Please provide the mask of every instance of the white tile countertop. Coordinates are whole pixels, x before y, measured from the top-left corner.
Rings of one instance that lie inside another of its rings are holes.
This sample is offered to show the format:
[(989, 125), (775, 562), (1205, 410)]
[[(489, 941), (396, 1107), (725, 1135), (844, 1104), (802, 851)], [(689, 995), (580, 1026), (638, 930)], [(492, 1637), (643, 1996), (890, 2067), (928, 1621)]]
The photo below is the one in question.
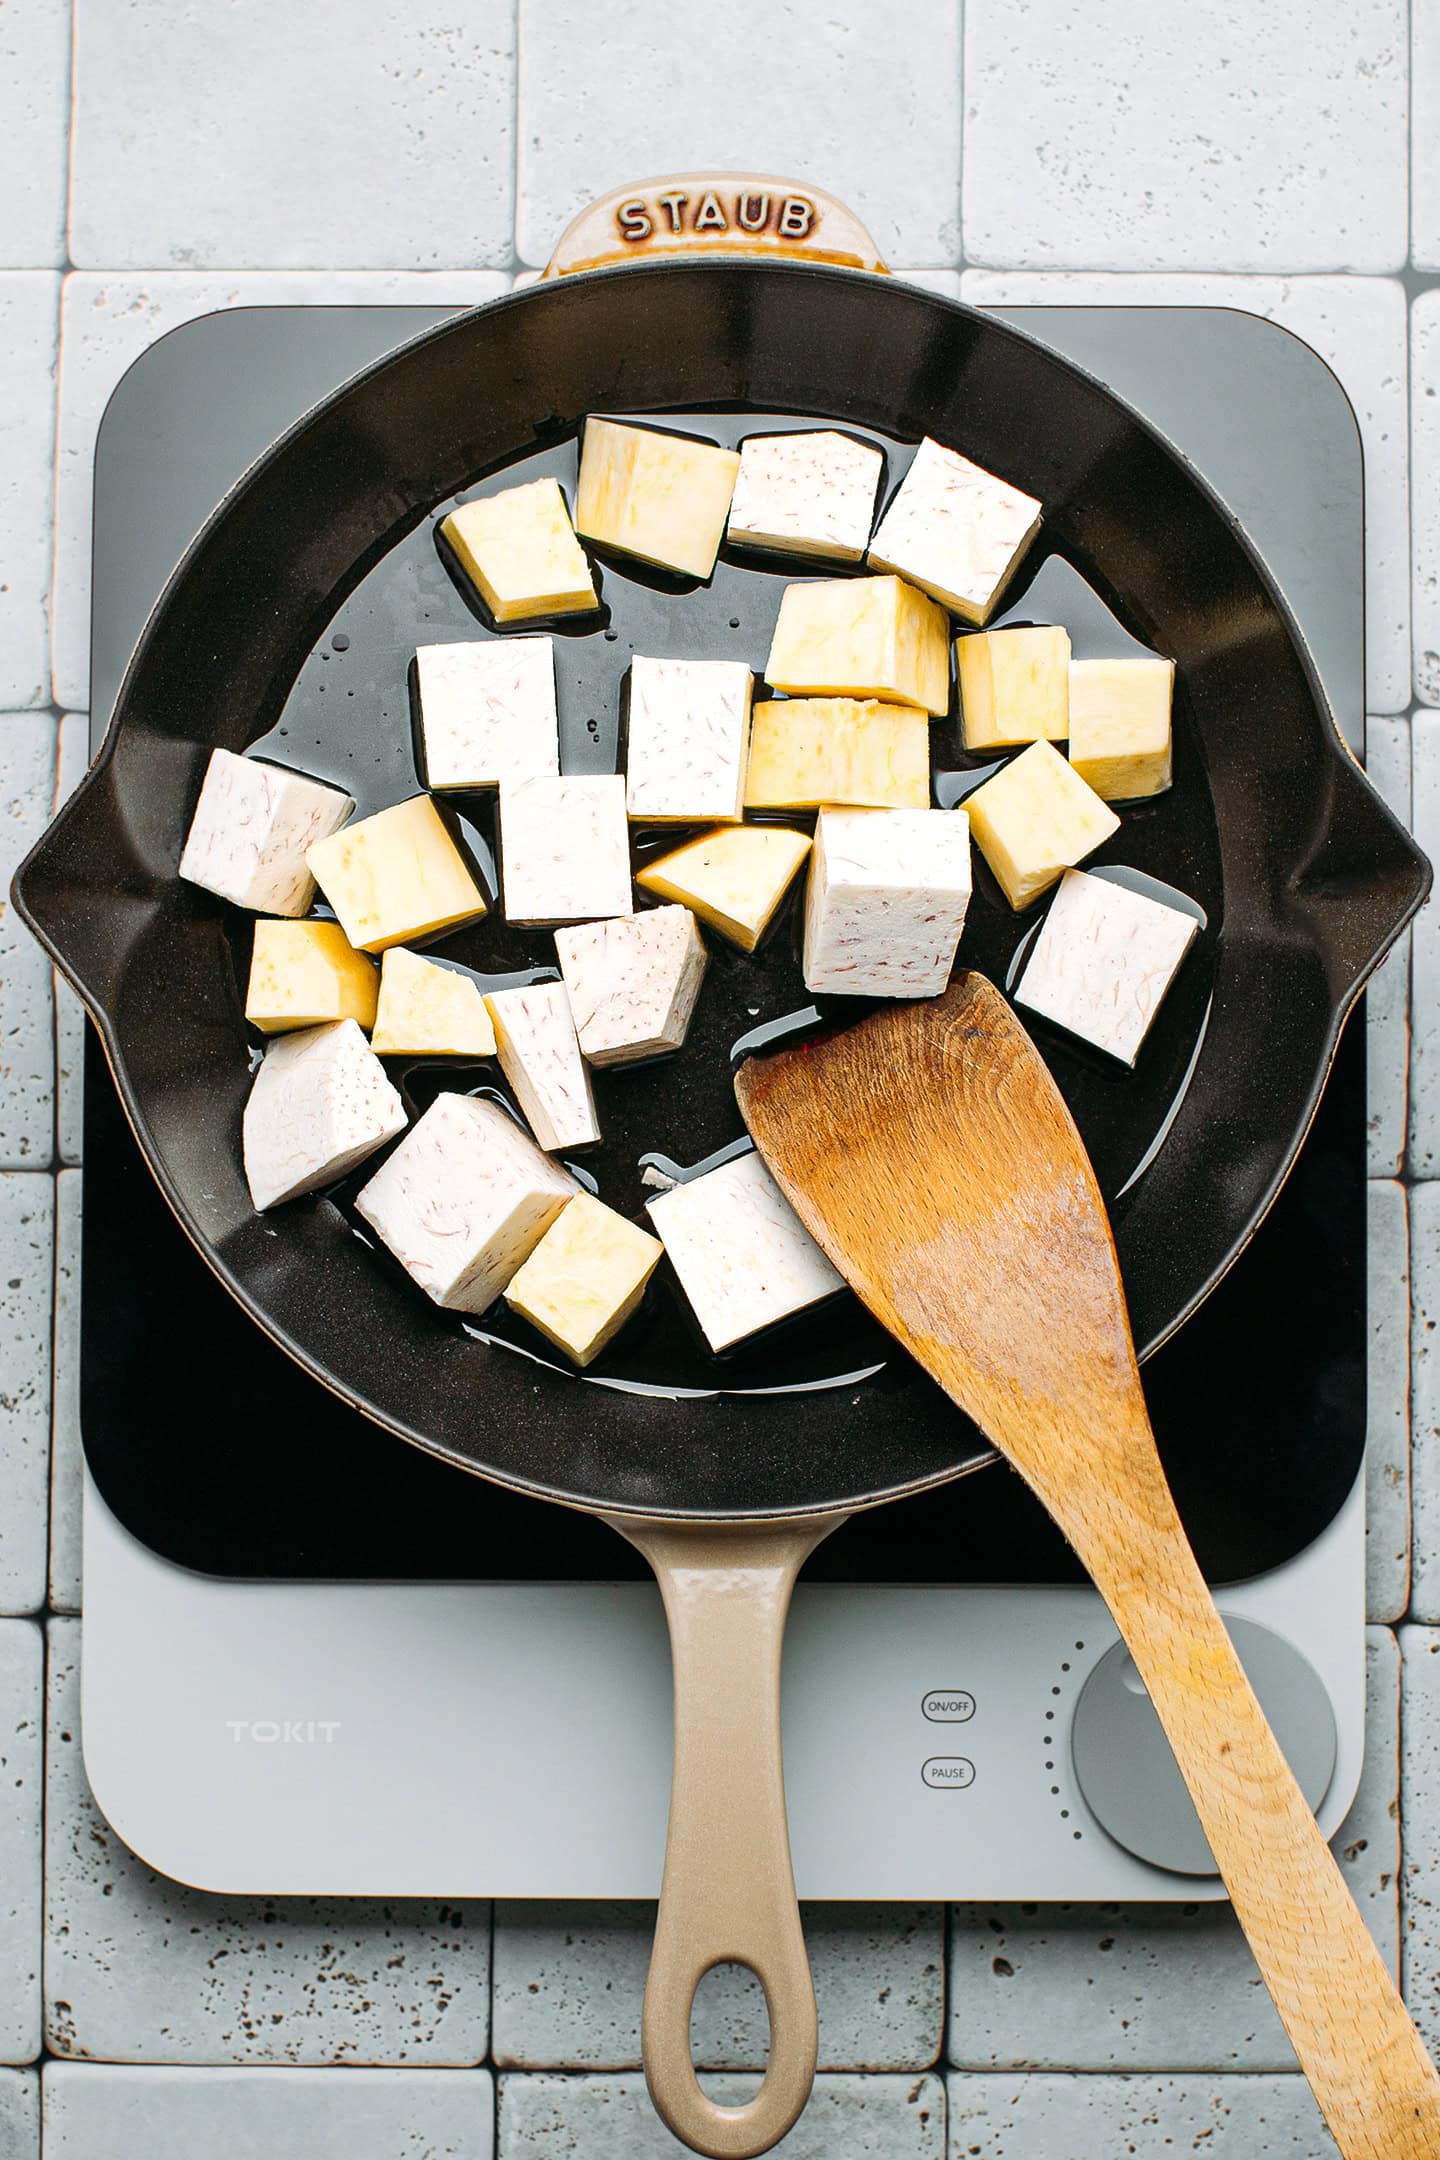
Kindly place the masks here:
[(1079, 10), (1067, 0), (1032, 0), (1022, 7), (982, 4), (965, 8), (963, 235), (966, 258), (985, 266), (1043, 269), (1293, 272), (1398, 270), (1406, 260), (1408, 25), (1406, 0), (1355, 0), (1342, 10), (1305, 0), (1273, 0), (1261, 8), (1160, 8), (1149, 14), (1118, 0)]
[[(532, 272), (589, 195), (673, 166), (780, 170), (848, 197), (907, 275), (973, 302), (1219, 305), (1271, 316), (1317, 347), (1350, 395), (1366, 451), (1370, 769), (1392, 806), (1440, 854), (1440, 13), (1417, 0), (1289, 0), (1159, 9), (1136, 0), (731, 0), (702, 13), (532, 0), (223, 8), (182, 0), (2, 0), (0, 32), (0, 883), (85, 767), (90, 463), (104, 402), (131, 359), (172, 327), (210, 309), (281, 301), (478, 301)], [(81, 1212), (78, 1016), (0, 901), (0, 1704), (0, 2160), (111, 2160), (170, 2160), (213, 2146), (240, 2160), (530, 2160), (637, 2160), (679, 2151), (651, 2114), (637, 2063), (648, 1910), (642, 1907), (233, 1900), (173, 1886), (129, 1852), (97, 1813), (81, 1764), (76, 1290)], [(792, 2160), (1049, 2160), (1058, 2152), (1320, 2160), (1331, 2148), (1231, 1918), (1211, 1907), (853, 1907), (811, 1912), (823, 2060), (814, 2106), (780, 2149)], [(1440, 2046), (1440, 1211), (1440, 914), (1429, 912), (1370, 993), (1369, 1762), (1336, 1850), (1432, 2047)], [(724, 2092), (756, 2064), (763, 2026), (755, 1985), (720, 1975), (701, 1993), (696, 2037)]]
[(97, 1810), (81, 1762), (79, 1680), (81, 1622), (57, 1617), (49, 1622), (45, 1784), (45, 2015), (47, 2044), (56, 2054), (124, 2062), (473, 2066), (487, 2054), (490, 2022), (490, 1921), (486, 1907), (359, 1899), (231, 1899), (182, 1886), (156, 1873), (128, 1850)]

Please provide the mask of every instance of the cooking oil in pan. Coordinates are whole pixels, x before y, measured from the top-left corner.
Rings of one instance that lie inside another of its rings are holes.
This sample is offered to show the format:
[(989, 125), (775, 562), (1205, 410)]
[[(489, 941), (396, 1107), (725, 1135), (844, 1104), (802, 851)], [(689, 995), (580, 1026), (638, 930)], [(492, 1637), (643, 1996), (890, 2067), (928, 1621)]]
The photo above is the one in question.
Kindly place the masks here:
[[(500, 635), (437, 541), (436, 526), (454, 504), (542, 477), (556, 477), (573, 502), (578, 446), (569, 434), (433, 506), (343, 601), (301, 670), (276, 726), (251, 749), (349, 789), (361, 817), (421, 790), (411, 685), (417, 645)], [(747, 1143), (732, 1091), (732, 1059), (854, 1015), (858, 1001), (808, 998), (800, 971), (803, 873), (752, 956), (707, 931), (710, 965), (683, 1053), (591, 1074), (603, 1138), (569, 1166), (618, 1210), (643, 1222), (644, 1203), (663, 1182), (699, 1174)], [(1156, 1020), (1134, 1074), (1045, 1029), (1043, 1047), (1089, 1146), (1123, 1241), (1123, 1194), (1144, 1169), (1188, 1082), (1208, 1005), (1221, 894), (1217, 839), (1181, 681), (1176, 685), (1175, 786), (1165, 795), (1125, 808), (1121, 830), (1086, 867), (1162, 883), (1207, 925)], [(627, 673), (633, 655), (744, 659), (761, 679), (783, 588), (797, 579), (857, 570), (723, 548), (712, 580), (697, 583), (599, 552), (596, 613), (517, 627), (555, 636), (562, 771), (591, 774), (620, 768)], [(847, 1293), (718, 1358), (710, 1353), (663, 1267), (635, 1318), (585, 1378), (602, 1384), (681, 1394), (902, 1383), (905, 1359)], [(1102, 657), (1145, 649), (1081, 566), (1045, 551), (1045, 531), (997, 623), (1062, 622), (1078, 655)], [(484, 919), (431, 945), (431, 955), (468, 972), (485, 989), (550, 978), (558, 971), (552, 932), (507, 924), (497, 904)], [(1013, 915), (979, 856), (960, 963), (1008, 984), (1045, 905)], [(516, 1108), (494, 1061), (388, 1060), (411, 1111), (421, 1111), (443, 1089), (485, 1094)], [(502, 881), (493, 792), (447, 794), (441, 808), (492, 902)], [(952, 808), (1003, 759), (964, 753), (954, 699), (931, 733), (935, 802)], [(639, 416), (735, 446), (747, 435), (830, 423), (821, 415), (710, 412)], [(550, 1365), (552, 1350), (501, 1305), (479, 1320), (454, 1323)], [(684, 843), (699, 827), (633, 829), (635, 866)], [(884, 452), (887, 496), (901, 478), (915, 447), (844, 424)], [(350, 1202), (374, 1163), (333, 1192), (367, 1242)], [(235, 925), (236, 969), (242, 982), (249, 925)], [(811, 830), (814, 817), (781, 815), (777, 821)]]

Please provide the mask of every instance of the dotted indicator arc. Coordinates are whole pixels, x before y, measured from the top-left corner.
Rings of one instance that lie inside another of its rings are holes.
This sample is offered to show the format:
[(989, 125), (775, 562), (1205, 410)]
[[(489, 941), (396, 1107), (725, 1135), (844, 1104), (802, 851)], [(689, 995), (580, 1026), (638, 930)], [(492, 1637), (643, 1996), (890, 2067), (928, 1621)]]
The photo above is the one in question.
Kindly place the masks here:
[[(1042, 1738), (1044, 1750), (1044, 1767), (1047, 1774), (1048, 1794), (1058, 1802), (1063, 1802), (1071, 1797), (1059, 1783), (1049, 1782), (1049, 1778), (1060, 1775), (1062, 1746), (1056, 1731), (1057, 1719), (1056, 1709), (1052, 1707), (1045, 1712)], [(1073, 1672), (1072, 1660), (1068, 1657), (1059, 1662), (1060, 1683), (1050, 1686), (1051, 1699), (1064, 1698), (1066, 1685)], [(1072, 1822), (1071, 1806), (1062, 1804), (1058, 1808), (1059, 1819), (1064, 1822)], [(1074, 1842), (1082, 1842), (1085, 1834), (1083, 1829), (1072, 1827), (1070, 1836)], [(1073, 1653), (1084, 1653), (1086, 1646), (1082, 1639), (1073, 1644)]]

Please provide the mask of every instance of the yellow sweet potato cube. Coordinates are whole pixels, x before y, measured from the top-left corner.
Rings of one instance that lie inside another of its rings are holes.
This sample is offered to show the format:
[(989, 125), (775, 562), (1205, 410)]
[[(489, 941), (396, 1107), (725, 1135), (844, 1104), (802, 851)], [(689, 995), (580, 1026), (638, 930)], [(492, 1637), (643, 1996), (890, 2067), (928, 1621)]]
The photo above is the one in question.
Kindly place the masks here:
[(924, 809), (930, 803), (929, 720), (919, 708), (872, 701), (795, 698), (763, 702), (754, 708), (745, 798), (746, 808), (796, 809), (835, 806)]
[(810, 836), (779, 826), (745, 825), (717, 827), (637, 872), (636, 882), (644, 889), (686, 906), (746, 952), (753, 951), (811, 848)]
[(371, 953), (466, 922), (486, 914), (486, 901), (430, 797), (420, 795), (353, 823), (308, 849), (307, 864), (354, 947)]
[(1069, 755), (1073, 768), (1106, 800), (1127, 800), (1154, 796), (1170, 786), (1172, 769), (1171, 724), (1174, 663), (1157, 655), (1125, 658), (1072, 661), (1069, 673), (1070, 734)]
[(949, 701), (949, 622), (942, 608), (897, 575), (793, 583), (784, 591), (765, 672), (769, 686), (789, 693), (870, 697), (913, 705), (935, 716), (947, 712)]
[(491, 1057), (497, 1048), (494, 1032), (480, 987), (466, 975), (396, 945), (383, 954), (379, 1000), (372, 1036), (372, 1048), (381, 1055), (419, 1054)]
[(963, 739), (966, 750), (975, 751), (1041, 740), (1064, 741), (1069, 731), (1069, 695), (1070, 637), (1063, 627), (1025, 626), (977, 632), (959, 637), (955, 644)]
[(548, 477), (461, 505), (442, 521), (440, 530), (498, 624), (589, 611), (599, 606), (592, 571), (574, 532), (558, 480)]
[(660, 1241), (588, 1193), (578, 1193), (547, 1230), (504, 1292), (507, 1303), (579, 1367), (588, 1367), (636, 1309), (664, 1249)]
[(1120, 820), (1048, 742), (1037, 741), (964, 800), (973, 838), (1012, 906), (1018, 911), (1057, 882), (1065, 869), (1075, 867), (1118, 829)]
[(245, 1009), (247, 1021), (269, 1035), (349, 1019), (369, 1031), (376, 1017), (379, 976), (374, 963), (352, 947), (339, 923), (313, 919), (263, 919), (256, 921)]
[(739, 454), (705, 440), (593, 417), (585, 423), (576, 500), (576, 527), (585, 537), (658, 566), (703, 580), (711, 575), (727, 519), (739, 464)]

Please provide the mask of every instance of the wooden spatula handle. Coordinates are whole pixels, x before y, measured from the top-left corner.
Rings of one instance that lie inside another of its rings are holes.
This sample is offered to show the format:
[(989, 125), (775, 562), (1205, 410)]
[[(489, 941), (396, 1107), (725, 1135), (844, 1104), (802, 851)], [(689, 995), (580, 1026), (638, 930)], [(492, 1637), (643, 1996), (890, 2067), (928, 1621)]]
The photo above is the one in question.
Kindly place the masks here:
[(1160, 1716), (1259, 1966), (1345, 2160), (1436, 2160), (1440, 2153), (1440, 2083), (1235, 1656), (1180, 1524), (1150, 1429), (1115, 1248), (1097, 1179), (1056, 1081), (1000, 993), (979, 975), (959, 974), (941, 998), (874, 1011), (849, 1028), (746, 1061), (736, 1076), (736, 1095), (753, 1136), (801, 1221), (874, 1313), (1024, 1476), (1070, 1541), (1108, 1603)]
[(1435, 2160), (1440, 2151), (1440, 2081), (1246, 1677), (1194, 1558), (1157, 1464), (1155, 1477), (1118, 1518), (1075, 1520), (1076, 1509), (1056, 1509), (1120, 1628), (1170, 1742), (1239, 1919), (1290, 2039), (1345, 2160)]
[[(794, 1581), (808, 1553), (845, 1518), (839, 1514), (769, 1523), (683, 1523), (607, 1517), (647, 1558), (660, 1583), (669, 1627), (674, 1677), (674, 1763), (665, 1866), (642, 2019), (642, 2049), (647, 2082), (656, 2109), (678, 2139), (713, 2160), (749, 2160), (774, 2146), (802, 2113), (813, 2083), (817, 2048), (816, 2007), (792, 1873), (781, 1761), (780, 1671), (783, 1634)], [(759, 2091), (745, 2104), (726, 2107), (703, 2093), (693, 2067), (690, 2032), (693, 1997), (705, 1972), (726, 1961), (749, 1967), (763, 1984), (770, 2024), (769, 2062)]]

